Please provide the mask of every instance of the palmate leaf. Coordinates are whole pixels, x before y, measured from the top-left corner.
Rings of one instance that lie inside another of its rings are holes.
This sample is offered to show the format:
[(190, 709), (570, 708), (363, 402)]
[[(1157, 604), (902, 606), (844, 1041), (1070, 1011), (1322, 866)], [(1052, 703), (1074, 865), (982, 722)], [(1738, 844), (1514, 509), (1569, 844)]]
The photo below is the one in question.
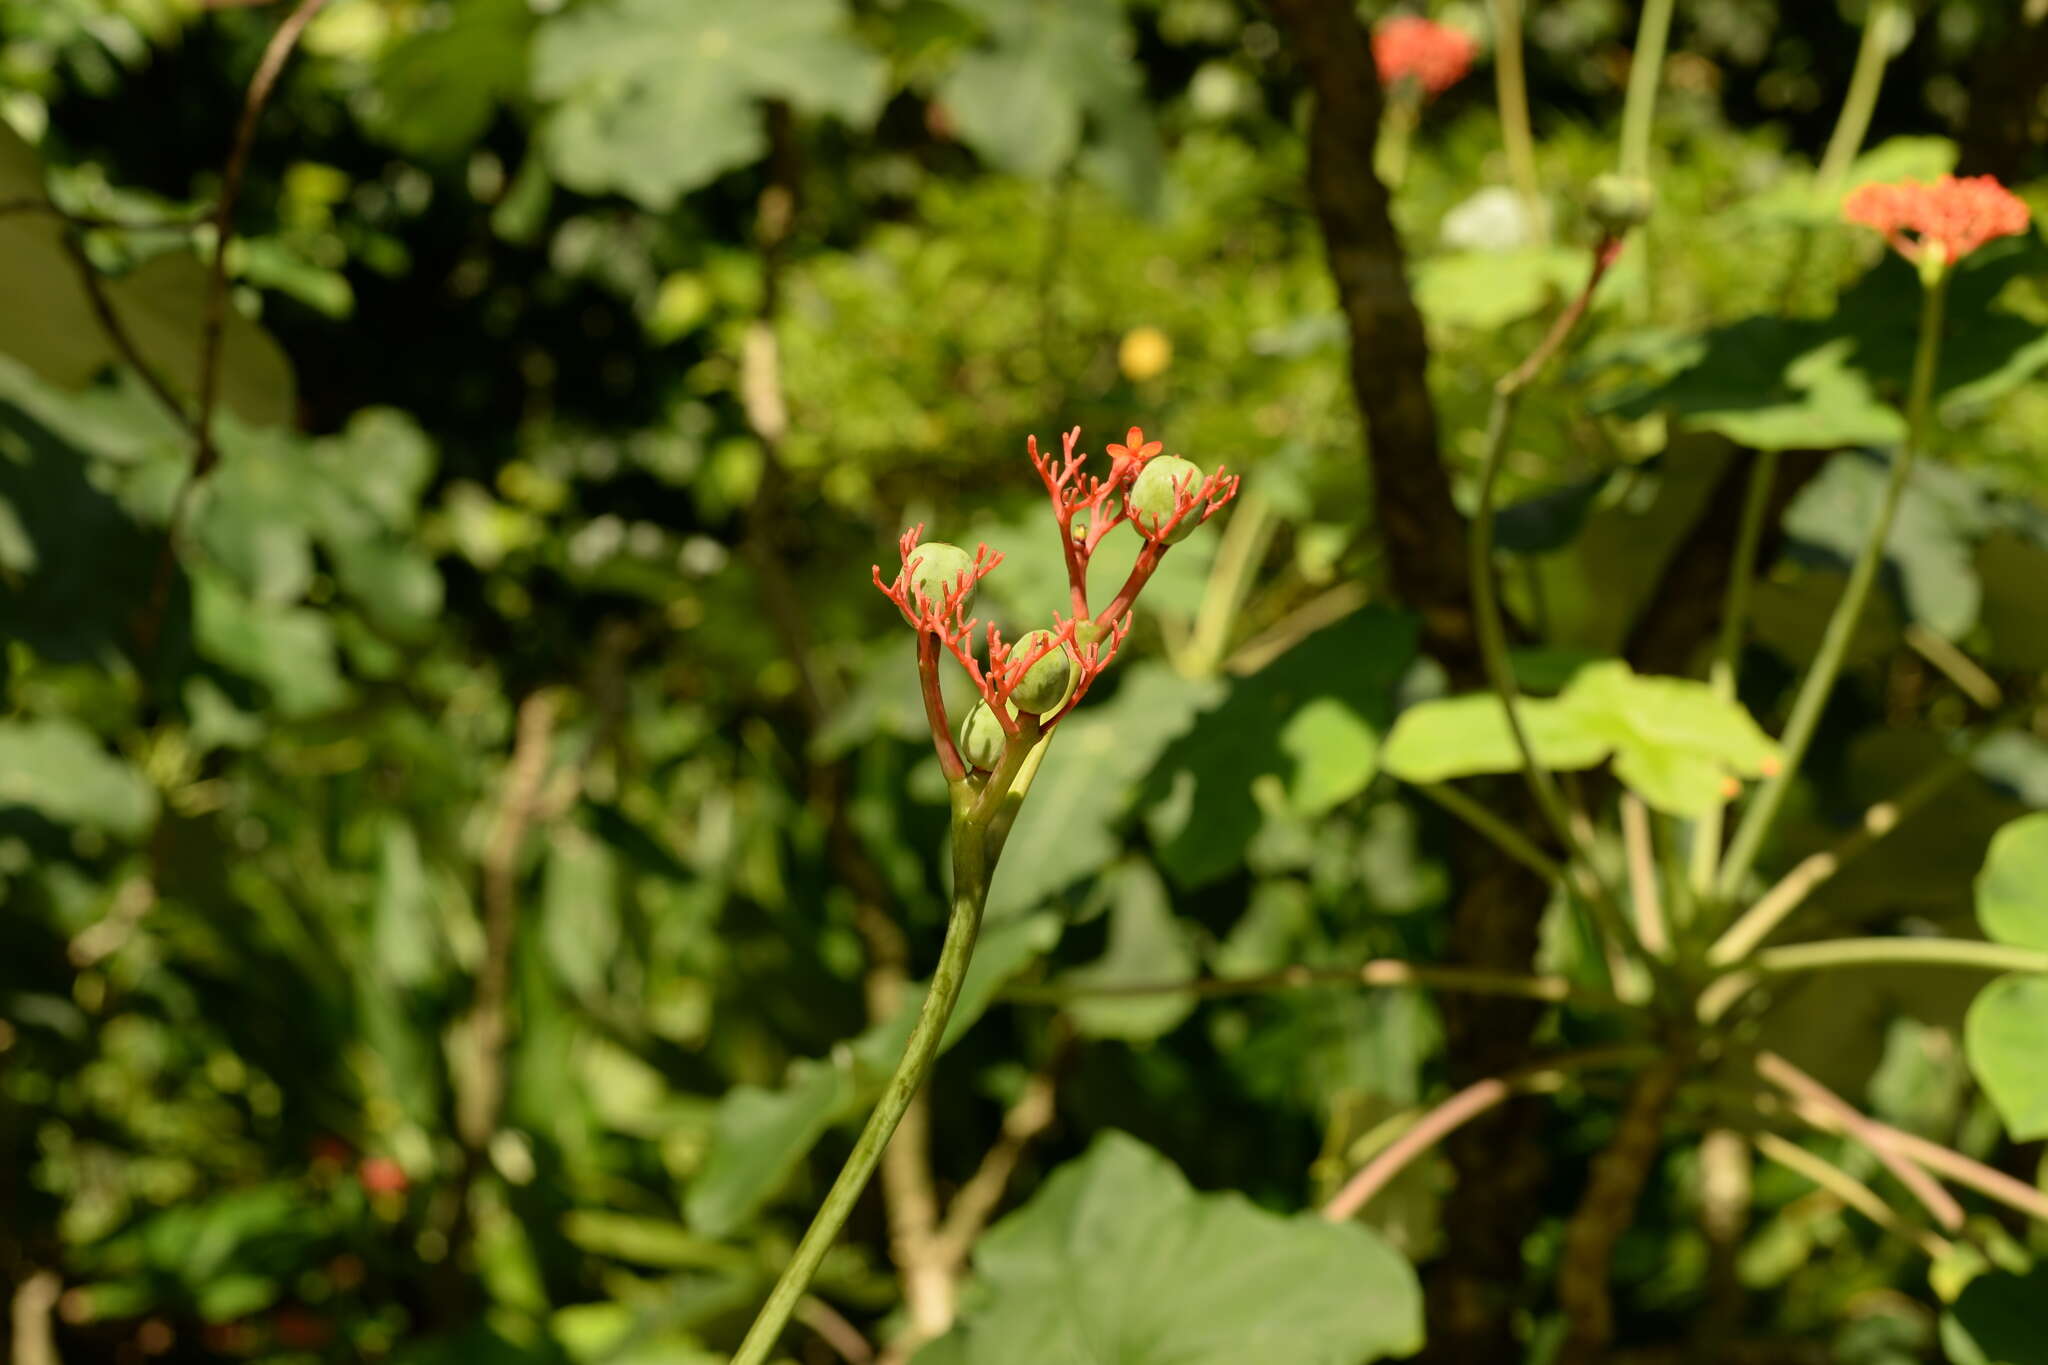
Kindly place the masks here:
[(976, 1280), (955, 1330), (915, 1356), (916, 1365), (1240, 1365), (1252, 1361), (1310, 1365), (1350, 1365), (1409, 1353), (1422, 1345), (1421, 1299), (1414, 1273), (1375, 1233), (1356, 1223), (1330, 1223), (1307, 1213), (1287, 1219), (1259, 1210), (1237, 1194), (1198, 1194), (1166, 1157), (1121, 1133), (1109, 1132), (1051, 1177), (1029, 1204), (997, 1223), (975, 1248)]
[(1086, 159), (1099, 180), (1143, 211), (1157, 198), (1161, 173), (1158, 139), (1144, 95), (1142, 73), (1132, 58), (1133, 41), (1120, 6), (1112, 0), (951, 0), (987, 25), (989, 41), (963, 55), (936, 91), (963, 141), (995, 168), (1044, 179), (1064, 170), (1083, 149), (1085, 134), (1095, 137)]
[(1283, 783), (1289, 805), (1300, 814), (1318, 816), (1363, 790), (1375, 773), (1379, 743), (1390, 718), (1393, 685), (1414, 656), (1415, 628), (1412, 618), (1381, 607), (1356, 613), (1308, 638), (1257, 673), (1231, 682), (1228, 692), (1167, 750), (1148, 782), (1148, 825), (1169, 875), (1181, 886), (1199, 886), (1223, 876), (1239, 863), (1264, 820), (1252, 791), (1255, 780), (1274, 777)]
[[(1583, 667), (1556, 698), (1524, 698), (1517, 706), (1531, 750), (1545, 767), (1559, 771), (1588, 768), (1612, 757), (1616, 776), (1652, 807), (1673, 815), (1696, 816), (1720, 799), (1727, 775), (1759, 776), (1776, 760), (1777, 748), (1739, 703), (1719, 698), (1705, 684), (1688, 679), (1640, 676), (1616, 659)], [(1418, 703), (1400, 715), (1381, 750), (1381, 767), (1409, 782), (1426, 783), (1479, 774), (1518, 771), (1522, 765), (1501, 702), (1490, 693)]]
[[(1701, 333), (1685, 346), (1677, 370), (1659, 383), (1614, 395), (1603, 406), (1629, 417), (1665, 411), (1690, 428), (1717, 432), (1754, 449), (1776, 449), (1889, 444), (1904, 438), (1904, 422), (1898, 411), (1910, 375), (1921, 292), (1917, 275), (1905, 261), (1889, 256), (1841, 296), (1834, 315), (1823, 320), (1756, 316)], [(2048, 270), (2048, 247), (2030, 235), (1988, 245), (1957, 267), (1950, 285), (1935, 398), (1941, 424), (1954, 425), (2018, 387), (2048, 363), (2048, 332), (2011, 302), (2007, 287)]]
[(544, 23), (532, 47), (531, 93), (551, 108), (539, 130), (550, 172), (565, 186), (587, 193), (621, 192), (649, 209), (666, 209), (685, 193), (758, 158), (767, 150), (760, 101), (783, 98), (798, 109), (864, 125), (875, 118), (887, 89), (882, 59), (855, 41), (841, 0), (605, 0), (570, 9)]

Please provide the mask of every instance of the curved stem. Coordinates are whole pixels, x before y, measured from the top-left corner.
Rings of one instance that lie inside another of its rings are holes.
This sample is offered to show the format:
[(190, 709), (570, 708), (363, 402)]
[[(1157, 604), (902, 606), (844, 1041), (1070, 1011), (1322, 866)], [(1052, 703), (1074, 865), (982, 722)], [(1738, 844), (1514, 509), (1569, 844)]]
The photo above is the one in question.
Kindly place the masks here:
[(1647, 179), (1649, 175), (1649, 146), (1653, 119), (1674, 5), (1672, 0), (1646, 0), (1631, 61), (1623, 117), (1619, 171), (1624, 176)]
[(1781, 768), (1758, 789), (1736, 830), (1715, 889), (1723, 899), (1732, 899), (1742, 886), (1785, 799), (1846, 656), (1847, 649), (1883, 560), (1886, 541), (1917, 452), (1924, 441), (1940, 348), (1946, 275), (1929, 280), (1924, 290), (1917, 348), (1908, 402), (1906, 438), (1896, 453), (1879, 508), (1823, 635), (1820, 648), (1797, 695), (1780, 744), (1782, 751)]
[(1587, 282), (1526, 360), (1495, 384), (1474, 516), (1467, 550), (1477, 641), (1488, 680), (1502, 702), (1511, 738), (1521, 759), (1525, 780), (1571, 862), (1583, 867), (1595, 913), (1617, 943), (1632, 944), (1633, 937), (1574, 827), (1567, 805), (1553, 775), (1537, 758), (1519, 714), (1520, 693), (1513, 674), (1492, 561), (1497, 512), (1495, 496), (1520, 394), (1560, 350), (1589, 307), (1592, 294), (1618, 254), (1619, 241), (1604, 237), (1596, 246)]
[(1940, 1259), (1954, 1250), (1953, 1245), (1930, 1230), (1913, 1227), (1867, 1185), (1812, 1152), (1773, 1133), (1759, 1132), (1751, 1137), (1761, 1155), (1805, 1177), (1847, 1206), (1855, 1209), (1879, 1227), (1911, 1240), (1933, 1259)]
[(963, 986), (979, 928), (991, 869), (986, 858), (985, 826), (956, 811), (953, 831), (954, 895), (946, 936), (929, 988), (902, 1057), (845, 1164), (732, 1360), (732, 1365), (763, 1365), (800, 1302), (819, 1266), (870, 1179), (901, 1118), (928, 1075)]
[(1912, 15), (1902, 0), (1873, 0), (1865, 18), (1861, 40), (1845, 100), (1819, 166), (1817, 180), (1822, 187), (1831, 188), (1841, 180), (1861, 148), (1866, 135), (1887, 64), (1894, 49), (1893, 34), (1902, 26), (1910, 33)]
[[(1736, 698), (1739, 668), (1755, 562), (1778, 463), (1777, 450), (1759, 451), (1754, 458), (1740, 519), (1709, 682), (1715, 696), (1731, 701)], [(1692, 836), (1690, 875), (1694, 891), (1704, 897), (1713, 887), (1720, 853), (1725, 806), (1717, 801), (1695, 824)]]
[(1560, 1089), (1569, 1075), (1580, 1070), (1624, 1066), (1659, 1054), (1657, 1049), (1646, 1046), (1623, 1046), (1563, 1055), (1513, 1075), (1489, 1077), (1471, 1084), (1431, 1109), (1357, 1172), (1321, 1210), (1323, 1219), (1339, 1223), (1355, 1215), (1411, 1162), (1454, 1131), (1518, 1093), (1548, 1093)]
[(1521, 0), (1494, 0), (1496, 97), (1509, 173), (1530, 225), (1540, 241), (1548, 239), (1547, 223), (1538, 175), (1524, 71)]
[(1935, 1179), (1896, 1150), (1864, 1114), (1807, 1073), (1774, 1052), (1764, 1051), (1755, 1058), (1756, 1069), (1762, 1078), (1794, 1098), (1831, 1114), (1852, 1140), (1867, 1148), (1948, 1232), (1959, 1231), (1966, 1218), (1960, 1203)]

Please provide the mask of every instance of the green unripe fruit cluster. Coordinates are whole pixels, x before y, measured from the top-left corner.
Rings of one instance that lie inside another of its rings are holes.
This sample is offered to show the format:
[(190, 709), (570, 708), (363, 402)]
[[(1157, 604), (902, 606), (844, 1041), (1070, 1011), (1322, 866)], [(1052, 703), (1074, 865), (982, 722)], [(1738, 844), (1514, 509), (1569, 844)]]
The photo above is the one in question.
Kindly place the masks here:
[[(954, 545), (942, 542), (931, 542), (914, 547), (905, 562), (909, 578), (909, 602), (916, 609), (919, 593), (928, 598), (934, 608), (941, 608), (963, 574), (971, 576), (973, 560), (965, 551)], [(959, 605), (963, 611), (971, 605), (975, 589), (971, 582)]]
[[(1054, 643), (1048, 651), (1024, 673), (1010, 694), (1011, 701), (1020, 710), (1034, 714), (1043, 714), (1057, 708), (1066, 697), (1073, 671), (1072, 661), (1064, 644)], [(1011, 660), (1022, 661), (1046, 642), (1057, 641), (1052, 631), (1041, 629), (1027, 633), (1012, 646)]]
[(1603, 172), (1592, 180), (1587, 189), (1586, 206), (1590, 218), (1602, 231), (1618, 236), (1642, 224), (1650, 217), (1655, 201), (1655, 188), (1647, 179)]
[[(1132, 517), (1140, 532), (1151, 538), (1161, 538), (1155, 533), (1173, 517), (1177, 505), (1176, 490), (1191, 494), (1199, 490), (1205, 479), (1203, 471), (1192, 462), (1177, 456), (1155, 456), (1142, 467), (1131, 486), (1128, 499)], [(1194, 508), (1162, 539), (1168, 544), (1177, 543), (1189, 535), (1200, 523), (1200, 516)]]
[(972, 768), (992, 771), (999, 765), (1007, 737), (995, 714), (985, 701), (978, 701), (962, 723), (959, 732), (959, 748), (963, 760)]

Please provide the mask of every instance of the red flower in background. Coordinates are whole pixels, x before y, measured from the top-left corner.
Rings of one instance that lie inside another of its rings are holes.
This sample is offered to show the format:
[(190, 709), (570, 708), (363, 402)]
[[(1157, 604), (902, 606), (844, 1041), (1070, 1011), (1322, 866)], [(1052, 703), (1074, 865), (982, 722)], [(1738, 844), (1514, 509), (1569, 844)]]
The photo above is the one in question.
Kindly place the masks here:
[(1942, 264), (1951, 264), (1993, 239), (2026, 231), (2031, 218), (2026, 204), (1991, 176), (1961, 177), (1945, 175), (1931, 185), (1910, 181), (1891, 184), (1867, 184), (1853, 191), (1843, 203), (1844, 220), (1883, 232), (1892, 248), (1916, 263), (1932, 251)]
[(410, 1183), (403, 1167), (389, 1156), (369, 1156), (362, 1161), (358, 1170), (358, 1180), (364, 1191), (372, 1195), (404, 1193)]
[(1412, 15), (1392, 16), (1375, 27), (1372, 40), (1375, 63), (1382, 83), (1390, 85), (1402, 77), (1413, 77), (1432, 98), (1455, 84), (1469, 71), (1477, 51), (1476, 41), (1462, 31)]

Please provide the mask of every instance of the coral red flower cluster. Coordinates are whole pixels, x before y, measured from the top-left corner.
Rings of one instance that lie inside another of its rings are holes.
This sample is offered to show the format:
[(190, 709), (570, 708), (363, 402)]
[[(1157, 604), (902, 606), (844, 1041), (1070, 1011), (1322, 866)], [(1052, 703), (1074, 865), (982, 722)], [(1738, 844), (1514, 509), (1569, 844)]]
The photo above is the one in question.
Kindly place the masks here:
[(1390, 85), (1402, 78), (1413, 78), (1430, 97), (1437, 96), (1463, 78), (1470, 69), (1478, 48), (1475, 40), (1462, 31), (1414, 15), (1401, 15), (1388, 18), (1375, 27), (1372, 39), (1373, 53), (1381, 84)]
[(1844, 220), (1883, 232), (1891, 246), (1909, 260), (1918, 262), (1931, 253), (1940, 264), (1952, 264), (1993, 239), (2025, 232), (2031, 219), (2026, 204), (1989, 175), (1970, 177), (1944, 176), (1931, 185), (1910, 181), (1860, 186), (1844, 200)]
[[(1134, 517), (1129, 494), (1141, 469), (1163, 449), (1160, 442), (1146, 442), (1140, 429), (1131, 427), (1124, 442), (1107, 446), (1112, 461), (1106, 477), (1086, 473), (1078, 427), (1064, 434), (1060, 456), (1041, 455), (1035, 436), (1028, 441), (1028, 452), (1052, 503), (1069, 578), (1072, 616), (1052, 613), (1052, 627), (1021, 652), (995, 626), (966, 615), (976, 585), (1003, 561), (983, 543), (938, 602), (916, 588), (912, 560), (925, 528), (919, 523), (899, 537), (899, 571), (886, 583), (877, 564), (872, 571), (874, 583), (919, 631), (919, 668), (926, 709), (943, 767), (951, 778), (965, 772), (946, 714), (937, 674), (939, 647), (954, 655), (1008, 736), (1018, 735), (1021, 725), (1009, 706), (1012, 694), (1031, 668), (1055, 650), (1066, 650), (1076, 674), (1066, 699), (1055, 711), (1039, 716), (1040, 732), (1049, 730), (1074, 709), (1117, 652), (1130, 627), (1129, 610), (1184, 524), (1206, 522), (1235, 496), (1240, 480), (1220, 466), (1197, 483), (1192, 478), (1173, 487), (1171, 511), (1148, 521)], [(1108, 606), (1091, 615), (1086, 581), (1092, 557), (1107, 533), (1127, 520), (1145, 542), (1130, 573)], [(974, 635), (981, 628), (987, 664), (976, 658)]]

